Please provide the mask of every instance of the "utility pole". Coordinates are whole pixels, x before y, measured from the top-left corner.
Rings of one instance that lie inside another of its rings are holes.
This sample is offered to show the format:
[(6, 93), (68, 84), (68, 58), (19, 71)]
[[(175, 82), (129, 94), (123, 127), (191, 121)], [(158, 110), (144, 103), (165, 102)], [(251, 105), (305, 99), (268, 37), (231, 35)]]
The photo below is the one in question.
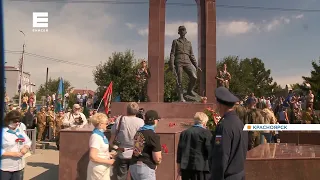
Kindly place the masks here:
[(19, 67), (20, 65), (20, 75), (19, 90), (19, 107), (21, 107), (22, 90), (23, 74), (24, 74), (23, 67), (24, 58), (25, 48), (25, 35), (23, 31), (19, 30), (24, 36), (24, 41), (23, 45), (22, 56), (20, 60)]

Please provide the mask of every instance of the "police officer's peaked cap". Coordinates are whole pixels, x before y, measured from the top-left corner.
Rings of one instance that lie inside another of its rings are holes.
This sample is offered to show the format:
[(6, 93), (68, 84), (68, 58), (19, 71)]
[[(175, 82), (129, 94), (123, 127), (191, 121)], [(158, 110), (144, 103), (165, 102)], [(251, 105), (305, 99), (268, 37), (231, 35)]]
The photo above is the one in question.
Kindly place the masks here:
[(229, 106), (233, 106), (235, 103), (239, 101), (239, 99), (226, 88), (224, 87), (220, 87), (215, 90), (215, 92), (216, 98), (219, 103), (222, 104)]

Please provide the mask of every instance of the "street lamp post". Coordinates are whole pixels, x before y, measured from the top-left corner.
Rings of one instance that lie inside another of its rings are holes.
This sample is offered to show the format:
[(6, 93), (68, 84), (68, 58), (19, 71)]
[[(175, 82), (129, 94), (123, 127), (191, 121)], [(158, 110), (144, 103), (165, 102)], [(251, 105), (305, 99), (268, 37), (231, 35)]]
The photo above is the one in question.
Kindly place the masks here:
[(23, 74), (23, 63), (24, 59), (25, 47), (25, 33), (23, 31), (19, 30), (19, 33), (20, 31), (23, 35), (24, 36), (24, 40), (23, 47), (21, 60), (19, 64), (20, 68), (20, 75), (19, 90), (19, 107), (21, 107), (22, 90)]

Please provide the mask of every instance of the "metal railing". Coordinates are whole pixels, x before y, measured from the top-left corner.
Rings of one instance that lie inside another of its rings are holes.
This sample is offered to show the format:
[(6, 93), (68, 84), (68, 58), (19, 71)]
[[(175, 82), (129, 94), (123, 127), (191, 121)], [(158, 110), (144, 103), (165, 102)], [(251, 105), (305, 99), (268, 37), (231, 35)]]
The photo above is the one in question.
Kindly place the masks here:
[(26, 133), (30, 139), (32, 143), (31, 147), (31, 151), (33, 155), (35, 153), (36, 145), (36, 128), (34, 129), (28, 129), (27, 128)]

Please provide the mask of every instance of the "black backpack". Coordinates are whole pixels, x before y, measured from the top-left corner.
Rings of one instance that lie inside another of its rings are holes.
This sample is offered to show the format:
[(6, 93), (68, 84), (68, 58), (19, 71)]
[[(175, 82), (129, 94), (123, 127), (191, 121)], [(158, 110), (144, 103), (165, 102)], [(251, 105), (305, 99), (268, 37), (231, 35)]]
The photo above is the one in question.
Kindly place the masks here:
[(29, 112), (26, 112), (22, 120), (22, 122), (26, 125), (27, 129), (33, 129), (34, 127), (34, 117), (32, 113), (28, 111)]

